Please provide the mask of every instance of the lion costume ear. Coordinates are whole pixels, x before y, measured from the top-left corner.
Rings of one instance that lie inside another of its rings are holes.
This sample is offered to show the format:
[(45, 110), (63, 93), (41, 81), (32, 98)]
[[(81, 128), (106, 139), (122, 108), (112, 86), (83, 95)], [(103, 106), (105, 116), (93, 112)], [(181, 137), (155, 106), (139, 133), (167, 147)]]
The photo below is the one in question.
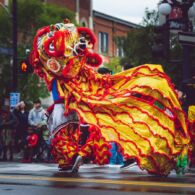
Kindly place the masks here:
[(79, 27), (78, 29), (77, 27), (78, 33), (79, 35), (83, 37), (86, 37), (84, 38), (93, 44), (93, 46), (94, 46), (96, 42), (96, 38), (94, 34), (89, 28), (83, 27)]
[(86, 56), (86, 64), (93, 67), (97, 67), (101, 65), (102, 63), (102, 59), (99, 54), (95, 53), (87, 53)]

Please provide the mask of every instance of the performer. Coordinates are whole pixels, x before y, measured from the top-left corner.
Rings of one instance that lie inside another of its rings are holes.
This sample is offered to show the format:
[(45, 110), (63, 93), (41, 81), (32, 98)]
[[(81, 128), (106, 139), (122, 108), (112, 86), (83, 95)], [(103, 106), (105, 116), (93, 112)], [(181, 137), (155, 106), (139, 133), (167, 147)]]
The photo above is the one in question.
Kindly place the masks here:
[[(108, 162), (109, 154), (109, 147), (108, 142), (115, 142), (121, 147), (123, 155), (125, 159), (132, 158), (136, 159), (140, 168), (145, 169), (150, 173), (162, 175), (168, 175), (172, 169), (177, 169), (177, 159), (184, 160), (183, 157), (187, 155), (190, 138), (186, 123), (186, 119), (181, 107), (173, 85), (165, 73), (160, 65), (155, 65), (147, 64), (121, 72), (115, 75), (101, 75), (95, 72), (93, 67), (97, 67), (103, 62), (98, 54), (92, 52), (95, 42), (95, 37), (91, 31), (87, 28), (77, 28), (71, 23), (65, 22), (45, 27), (39, 30), (36, 35), (34, 41), (31, 56), (31, 61), (35, 72), (46, 81), (48, 88), (52, 91), (55, 103), (49, 110), (50, 115), (48, 122), (50, 129), (53, 146), (53, 155), (61, 167), (67, 167), (74, 163), (72, 172), (77, 170), (83, 159), (92, 155), (95, 163), (97, 162), (101, 164)], [(85, 145), (81, 147), (79, 145), (79, 123), (90, 124), (90, 135)]]
[(195, 164), (195, 105), (190, 105), (188, 109), (188, 114), (189, 126), (189, 130), (190, 132), (192, 145), (191, 158), (190, 166), (194, 166)]

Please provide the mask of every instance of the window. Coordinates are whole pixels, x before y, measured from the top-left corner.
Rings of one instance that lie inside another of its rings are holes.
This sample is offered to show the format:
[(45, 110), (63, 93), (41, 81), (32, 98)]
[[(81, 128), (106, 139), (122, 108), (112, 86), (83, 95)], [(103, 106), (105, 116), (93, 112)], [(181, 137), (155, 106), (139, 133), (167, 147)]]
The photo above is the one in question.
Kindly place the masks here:
[(85, 22), (83, 21), (81, 24), (81, 26), (86, 27), (87, 26)]
[(108, 53), (108, 33), (103, 32), (99, 32), (99, 52), (102, 53)]
[(86, 18), (83, 17), (80, 21), (81, 26), (86, 27), (88, 27), (88, 24)]
[(4, 0), (4, 4), (7, 8), (9, 5), (9, 0)]
[(120, 57), (124, 57), (124, 51), (123, 46), (122, 48), (121, 46), (117, 48), (117, 56)]
[(123, 46), (124, 48), (124, 38), (122, 37), (117, 37), (116, 42), (117, 47), (117, 51), (115, 52), (117, 52), (117, 56), (120, 57), (124, 57), (124, 51)]

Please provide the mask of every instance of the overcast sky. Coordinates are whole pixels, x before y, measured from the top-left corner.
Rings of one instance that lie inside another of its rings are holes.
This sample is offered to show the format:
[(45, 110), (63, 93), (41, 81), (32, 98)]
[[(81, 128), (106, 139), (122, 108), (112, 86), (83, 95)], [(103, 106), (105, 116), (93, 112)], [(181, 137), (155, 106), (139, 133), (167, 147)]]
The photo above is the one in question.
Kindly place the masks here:
[(144, 15), (145, 9), (145, 8), (149, 8), (149, 10), (153, 9), (157, 9), (157, 3), (160, 1), (158, 0), (93, 0), (93, 9), (97, 11), (103, 12), (103, 13), (124, 19), (134, 23), (139, 23), (141, 22)]

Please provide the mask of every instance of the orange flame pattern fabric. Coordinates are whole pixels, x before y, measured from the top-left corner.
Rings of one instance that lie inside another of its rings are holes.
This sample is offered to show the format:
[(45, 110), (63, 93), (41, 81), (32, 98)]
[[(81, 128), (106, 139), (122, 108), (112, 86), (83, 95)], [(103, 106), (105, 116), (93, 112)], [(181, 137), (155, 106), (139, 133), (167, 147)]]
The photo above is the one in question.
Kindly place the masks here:
[[(189, 105), (188, 111), (189, 127), (189, 129), (191, 137), (192, 147), (192, 151), (191, 155), (193, 159), (195, 158), (195, 105), (191, 105), (190, 107)], [(195, 160), (193, 160), (191, 160), (193, 161)], [(192, 162), (194, 163), (195, 163), (195, 162)]]
[[(101, 75), (95, 72), (93, 68), (101, 64), (101, 59), (98, 54), (91, 52), (95, 42), (95, 38), (92, 32), (86, 28), (77, 29), (73, 24), (67, 24), (59, 23), (54, 25), (45, 27), (39, 30), (34, 38), (33, 47), (31, 54), (31, 62), (36, 73), (45, 80), (50, 90), (52, 87), (52, 81), (56, 78), (59, 97), (65, 99), (65, 110), (67, 115), (73, 110), (78, 113), (80, 122), (84, 122), (93, 126), (96, 132), (88, 146), (94, 144), (99, 147), (95, 156), (104, 156), (107, 146), (103, 143), (114, 142), (118, 142), (125, 158), (133, 157), (136, 158), (141, 169), (146, 169), (149, 173), (153, 173), (163, 175), (167, 175), (172, 169), (176, 168), (176, 163), (178, 156), (188, 150), (190, 139), (185, 116), (183, 112), (174, 87), (160, 65), (155, 65), (147, 64), (113, 75)], [(71, 131), (71, 126), (67, 126), (67, 128), (63, 129), (56, 136), (54, 140), (54, 146), (59, 164), (64, 164), (72, 159), (75, 152), (88, 154), (94, 150), (89, 147), (84, 150), (80, 149), (73, 138), (75, 130), (72, 135), (67, 134)], [(106, 159), (99, 163), (106, 162)]]
[(135, 157), (139, 164), (140, 168), (145, 169), (151, 173), (166, 175), (175, 167), (176, 158), (182, 151), (188, 147), (190, 139), (186, 123), (186, 119), (181, 107), (176, 93), (172, 84), (169, 79), (164, 73), (160, 65), (146, 65), (148, 64), (119, 73), (115, 75), (100, 75), (96, 73), (90, 68), (86, 66), (81, 70), (77, 77), (63, 84), (63, 90), (66, 102), (65, 103), (67, 114), (70, 110), (74, 110), (80, 115), (80, 120), (93, 125), (97, 127), (101, 133), (102, 137), (107, 141), (115, 141), (121, 146), (125, 157)]
[(79, 145), (80, 137), (80, 131), (77, 125), (71, 123), (62, 129), (57, 133), (52, 141), (52, 153), (56, 162), (58, 163), (60, 168), (71, 166), (74, 162), (75, 156), (79, 155), (85, 158), (93, 160), (93, 163), (100, 164), (98, 165), (108, 164), (110, 155), (111, 155), (109, 151), (110, 147), (109, 143), (104, 140), (106, 139), (102, 137), (100, 132), (98, 128), (94, 126), (89, 127), (90, 134), (89, 138), (88, 138), (86, 143), (82, 146)]

